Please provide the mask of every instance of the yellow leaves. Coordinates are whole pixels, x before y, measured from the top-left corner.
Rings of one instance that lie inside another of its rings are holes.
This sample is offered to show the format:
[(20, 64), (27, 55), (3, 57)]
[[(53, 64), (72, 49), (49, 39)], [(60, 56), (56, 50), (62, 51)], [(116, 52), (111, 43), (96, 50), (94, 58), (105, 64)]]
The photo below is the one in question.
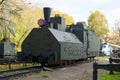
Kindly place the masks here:
[[(26, 37), (32, 28), (39, 27), (37, 23), (38, 19), (43, 19), (43, 9), (35, 5), (30, 5), (25, 3), (24, 0), (9, 0), (10, 2), (8, 2), (10, 5), (10, 7), (9, 8), (13, 10), (14, 9), (15, 9), (17, 14), (16, 13), (17, 18), (16, 16), (15, 18), (15, 14), (11, 14), (14, 16), (10, 17), (12, 16), (7, 17), (10, 18), (13, 23), (14, 21), (15, 25), (12, 26), (14, 29), (16, 37), (12, 37), (11, 34), (7, 33), (10, 35), (10, 40), (16, 44), (16, 50), (20, 50), (21, 45), (23, 41)], [(64, 17), (66, 20), (66, 25), (69, 25), (73, 23), (74, 22), (72, 17), (67, 14), (60, 12), (61, 11), (52, 10), (52, 12), (51, 16), (54, 16), (56, 14), (60, 14), (60, 16)], [(14, 7), (13, 5), (12, 7), (10, 3), (11, 1), (13, 4), (17, 5), (19, 2), (19, 6)], [(3, 33), (4, 32), (0, 31), (0, 38), (3, 38)], [(17, 15), (19, 14), (20, 16)], [(3, 0), (0, 0), (1, 1)]]
[(63, 13), (62, 16), (63, 17), (66, 19), (66, 25), (70, 25), (74, 23), (73, 17), (68, 15), (68, 14)]
[(98, 11), (96, 11), (92, 13), (91, 14), (88, 18), (88, 27), (90, 30), (94, 30), (96, 33), (98, 37), (102, 37), (101, 36), (108, 33), (109, 32), (107, 20), (106, 20), (104, 15)]
[(73, 17), (68, 15), (68, 14), (60, 12), (61, 11), (52, 10), (51, 16), (53, 17), (54, 16), (57, 14), (64, 18), (66, 22), (66, 25), (70, 25), (74, 23)]

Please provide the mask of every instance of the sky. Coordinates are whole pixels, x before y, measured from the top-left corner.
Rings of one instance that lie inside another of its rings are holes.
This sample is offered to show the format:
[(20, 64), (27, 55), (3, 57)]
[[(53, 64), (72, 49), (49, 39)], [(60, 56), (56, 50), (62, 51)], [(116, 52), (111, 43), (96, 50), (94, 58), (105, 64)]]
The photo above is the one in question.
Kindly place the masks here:
[(97, 10), (101, 12), (105, 17), (107, 20), (109, 24), (109, 27), (113, 27), (115, 22), (115, 20), (116, 20), (120, 19), (120, 0), (27, 0), (27, 2), (31, 2), (30, 3), (39, 5), (41, 7), (51, 7), (52, 9), (61, 11), (62, 13), (66, 13), (71, 16), (72, 16), (75, 22), (76, 24), (76, 22), (85, 21), (87, 22), (88, 17), (90, 16), (91, 12), (95, 12)]

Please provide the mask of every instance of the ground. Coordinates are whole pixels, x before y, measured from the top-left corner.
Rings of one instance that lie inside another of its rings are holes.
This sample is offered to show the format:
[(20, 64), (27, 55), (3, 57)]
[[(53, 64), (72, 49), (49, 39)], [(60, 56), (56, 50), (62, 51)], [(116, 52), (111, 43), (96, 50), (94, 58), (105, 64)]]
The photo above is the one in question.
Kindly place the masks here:
[[(16, 80), (92, 80), (93, 65), (94, 62), (103, 63), (109, 63), (108, 60), (108, 58), (97, 58), (93, 61), (81, 62), (80, 63), (65, 67), (54, 69), (51, 71), (40, 71), (42, 72), (35, 74), (31, 74), (30, 76), (30, 74), (25, 77), (17, 79), (13, 79)], [(98, 73), (99, 71), (98, 76), (99, 76), (106, 72), (105, 70), (99, 70)]]

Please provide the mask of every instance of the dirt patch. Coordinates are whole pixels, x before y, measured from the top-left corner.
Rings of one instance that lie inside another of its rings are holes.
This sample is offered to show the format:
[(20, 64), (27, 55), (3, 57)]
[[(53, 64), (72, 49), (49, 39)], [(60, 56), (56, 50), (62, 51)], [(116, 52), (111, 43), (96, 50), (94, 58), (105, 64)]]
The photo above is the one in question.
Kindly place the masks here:
[[(94, 61), (86, 62), (84, 62), (70, 66), (65, 67), (61, 68), (54, 69), (53, 72), (47, 71), (43, 71), (37, 74), (35, 74), (29, 75), (23, 78), (15, 79), (16, 80), (92, 80), (93, 65), (94, 62), (97, 61), (95, 62), (102, 63), (108, 63), (108, 59), (106, 60), (103, 59), (103, 60), (99, 58), (95, 58), (97, 59)], [(99, 76), (106, 72), (107, 71), (101, 70), (99, 70)]]

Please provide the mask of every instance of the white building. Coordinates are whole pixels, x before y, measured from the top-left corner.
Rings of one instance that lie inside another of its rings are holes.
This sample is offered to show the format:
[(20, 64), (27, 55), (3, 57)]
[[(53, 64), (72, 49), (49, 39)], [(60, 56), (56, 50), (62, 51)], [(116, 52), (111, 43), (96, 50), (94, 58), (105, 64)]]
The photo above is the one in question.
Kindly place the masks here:
[(105, 43), (103, 44), (102, 45), (101, 52), (106, 55), (108, 55), (113, 54), (113, 50), (117, 50), (120, 49), (120, 46), (112, 44)]

